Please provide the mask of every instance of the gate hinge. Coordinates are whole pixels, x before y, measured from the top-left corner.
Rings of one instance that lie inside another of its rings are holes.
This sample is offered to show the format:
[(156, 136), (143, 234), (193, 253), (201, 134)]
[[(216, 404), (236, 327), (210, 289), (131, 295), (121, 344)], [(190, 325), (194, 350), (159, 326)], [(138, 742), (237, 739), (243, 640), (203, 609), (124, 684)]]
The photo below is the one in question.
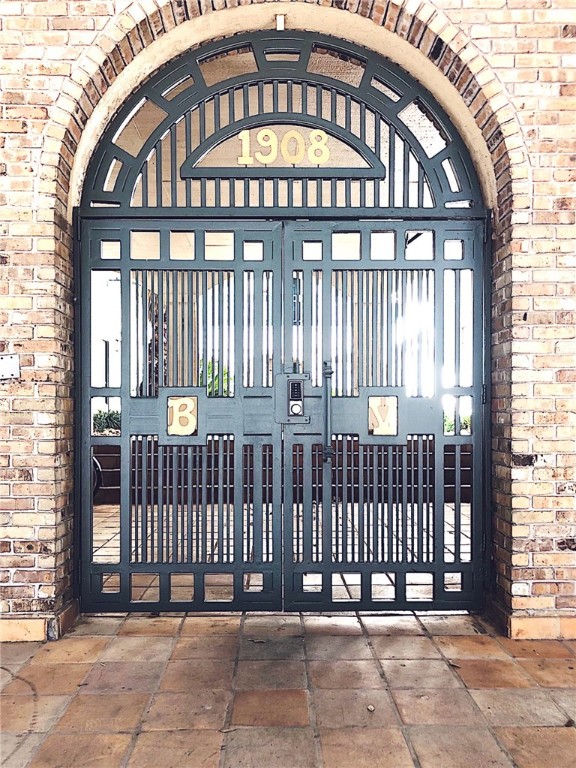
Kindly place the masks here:
[(487, 387), (484, 383), (482, 386), (482, 390), (481, 395), (482, 403), (484, 406), (487, 402)]

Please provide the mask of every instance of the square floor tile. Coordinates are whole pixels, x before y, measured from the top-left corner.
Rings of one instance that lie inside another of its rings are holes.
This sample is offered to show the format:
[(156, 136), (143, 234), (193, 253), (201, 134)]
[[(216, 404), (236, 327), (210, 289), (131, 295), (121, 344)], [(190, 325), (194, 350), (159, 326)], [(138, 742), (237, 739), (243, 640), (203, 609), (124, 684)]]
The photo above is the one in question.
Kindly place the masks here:
[(422, 659), (441, 659), (440, 653), (429, 638), (422, 636), (415, 635), (399, 636), (386, 636), (380, 635), (371, 637), (371, 643), (378, 658), (385, 659), (409, 659), (413, 660)]
[(346, 616), (312, 616), (304, 615), (305, 634), (316, 634), (341, 636), (352, 635), (362, 635), (362, 630), (359, 621), (356, 617)]
[(543, 728), (496, 728), (497, 737), (510, 753), (518, 768), (542, 768), (546, 766), (553, 768), (574, 768), (576, 761), (576, 728)]
[(501, 647), (495, 639), (486, 635), (461, 635), (459, 636), (439, 636), (435, 637), (435, 644), (446, 657), (450, 659), (497, 659), (506, 660), (510, 658), (508, 653)]
[(227, 734), (223, 768), (320, 768), (317, 761), (316, 746), (313, 731), (308, 728), (239, 728)]
[(197, 689), (227, 689), (231, 688), (234, 665), (232, 661), (218, 660), (193, 659), (189, 660), (176, 660), (168, 662), (159, 687), (161, 691), (191, 692)]
[(184, 619), (181, 629), (181, 636), (223, 635), (238, 634), (240, 627), (240, 616), (192, 616)]
[(158, 662), (105, 662), (94, 665), (85, 682), (80, 693), (87, 694), (109, 692), (114, 692), (118, 693), (154, 691), (158, 685), (166, 664)]
[(336, 660), (334, 661), (313, 661), (309, 662), (309, 668), (312, 685), (317, 688), (340, 689), (384, 689), (385, 684), (374, 661), (358, 661)]
[(238, 652), (238, 638), (235, 634), (227, 636), (207, 636), (191, 637), (193, 636), (180, 637), (176, 642), (171, 658), (175, 660), (197, 659), (226, 660), (234, 660)]
[(518, 660), (521, 667), (541, 686), (549, 688), (576, 688), (576, 657), (573, 661), (565, 660), (550, 660), (546, 659), (534, 660)]
[(296, 661), (304, 659), (304, 642), (302, 637), (286, 636), (263, 636), (258, 638), (247, 637), (243, 637), (240, 643), (240, 651), (239, 658), (242, 660), (294, 660)]
[(75, 693), (92, 668), (92, 664), (75, 663), (69, 664), (35, 664), (29, 663), (18, 672), (18, 678), (13, 679), (3, 690), (4, 695), (44, 695), (59, 695)]
[(260, 615), (256, 616), (248, 615), (245, 620), (243, 627), (243, 634), (246, 636), (262, 636), (266, 635), (279, 636), (301, 636), (303, 633), (300, 616), (289, 616), (278, 614), (264, 616)]
[(119, 629), (118, 634), (122, 636), (165, 636), (172, 637), (177, 634), (183, 622), (183, 616), (181, 617), (129, 617)]
[(110, 641), (110, 637), (88, 637), (64, 637), (57, 641), (47, 643), (37, 650), (30, 662), (32, 664), (73, 663), (83, 662), (92, 663), (101, 658), (102, 653)]
[(409, 728), (408, 736), (419, 760), (421, 768), (500, 768), (513, 768), (512, 764), (500, 746), (487, 728), (483, 727), (440, 725), (442, 726), (418, 726)]
[(408, 615), (389, 615), (387, 616), (362, 616), (361, 621), (369, 635), (424, 635), (425, 631), (422, 625), (416, 617)]
[(522, 688), (535, 687), (535, 683), (522, 669), (519, 665), (512, 662), (500, 660), (477, 660), (459, 659), (454, 664), (454, 668), (466, 686), (471, 689)]
[(335, 728), (352, 727), (373, 728), (396, 725), (398, 720), (390, 695), (387, 691), (375, 689), (362, 690), (316, 689), (313, 693), (317, 724), (319, 728)]
[(471, 695), (489, 723), (494, 726), (563, 726), (566, 721), (566, 717), (554, 703), (548, 692), (536, 689), (522, 690), (471, 690)]
[(465, 615), (442, 615), (420, 614), (418, 617), (428, 632), (433, 635), (465, 635), (486, 634), (486, 629), (477, 617)]
[(311, 660), (369, 660), (373, 658), (371, 650), (367, 642), (364, 637), (349, 636), (339, 637), (328, 635), (308, 635), (305, 642), (307, 658)]
[(7, 732), (2, 733), (1, 752), (1, 762), (2, 768), (28, 768), (30, 761), (45, 737), (45, 733), (20, 733), (18, 734)]
[(306, 682), (305, 663), (300, 661), (285, 661), (264, 660), (260, 661), (238, 661), (235, 683), (237, 690), (272, 689), (292, 689), (305, 688)]
[(30, 768), (76, 768), (88, 765), (92, 768), (120, 768), (131, 741), (131, 736), (124, 734), (89, 734), (79, 733), (71, 734), (60, 733), (49, 735), (41, 746), (30, 764)]
[(64, 714), (55, 727), (55, 731), (84, 732), (122, 732), (135, 730), (138, 725), (150, 698), (148, 693), (107, 693), (81, 696), (77, 696), (71, 701)]
[(556, 640), (518, 640), (506, 638), (498, 638), (498, 641), (511, 657), (529, 659), (539, 658), (556, 659), (572, 659), (576, 658), (575, 654), (570, 647), (569, 643)]
[(70, 695), (56, 696), (45, 695), (36, 697), (32, 696), (15, 696), (1, 695), (0, 700), (0, 708), (2, 733), (48, 732), (62, 713), (70, 700)]
[(112, 636), (116, 634), (125, 620), (126, 616), (80, 616), (76, 623), (71, 629), (69, 633), (72, 636), (82, 636), (86, 635), (95, 636)]
[(156, 693), (144, 718), (142, 730), (147, 731), (167, 731), (200, 729), (217, 730), (223, 727), (227, 710), (231, 697), (231, 692), (223, 690), (209, 690), (199, 689), (191, 693)]
[(320, 735), (324, 765), (328, 768), (374, 768), (376, 766), (388, 766), (392, 768), (413, 768), (413, 762), (400, 728), (348, 728), (321, 730)]
[(138, 736), (128, 763), (128, 768), (218, 768), (220, 761), (220, 757), (223, 735), (217, 730), (187, 730), (181, 731), (147, 732)]
[(16, 671), (24, 665), (37, 651), (43, 645), (38, 642), (16, 642), (12, 643), (4, 642), (0, 644), (0, 652), (1, 666), (12, 671)]
[(119, 636), (112, 638), (100, 658), (101, 662), (119, 661), (132, 662), (161, 662), (166, 661), (170, 658), (174, 645), (174, 640), (169, 637), (145, 636)]
[(444, 689), (411, 690), (395, 689), (392, 694), (403, 722), (409, 725), (483, 725), (482, 717), (469, 693), (464, 690)]
[(232, 721), (232, 726), (285, 727), (304, 727), (310, 725), (307, 691), (301, 689), (293, 690), (287, 689), (285, 690), (253, 690), (239, 691), (235, 694), (233, 706)]
[(457, 688), (461, 687), (459, 682), (452, 672), (448, 664), (444, 661), (428, 660), (382, 660), (382, 665), (386, 680), (391, 688), (425, 689), (430, 688)]
[(569, 718), (576, 722), (576, 690), (561, 689), (557, 690), (551, 689), (549, 692), (552, 698)]

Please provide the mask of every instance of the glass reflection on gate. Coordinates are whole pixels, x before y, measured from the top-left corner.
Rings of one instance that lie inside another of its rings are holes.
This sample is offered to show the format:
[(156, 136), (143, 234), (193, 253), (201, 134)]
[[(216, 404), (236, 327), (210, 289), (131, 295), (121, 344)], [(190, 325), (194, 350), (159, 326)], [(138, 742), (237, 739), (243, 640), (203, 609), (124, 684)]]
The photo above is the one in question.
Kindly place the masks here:
[(273, 360), (274, 356), (274, 338), (273, 293), (274, 273), (269, 270), (262, 272), (245, 270), (243, 274), (243, 291), (242, 304), (243, 308), (242, 325), (243, 342), (242, 349), (242, 383), (245, 388), (273, 386), (274, 374)]
[(120, 499), (121, 449), (119, 445), (106, 444), (94, 446), (92, 450), (92, 505), (91, 542), (92, 562), (102, 564), (116, 564), (120, 562)]
[(444, 561), (448, 563), (457, 562), (470, 562), (472, 555), (472, 533), (473, 448), (472, 444), (449, 444), (444, 446), (443, 458), (444, 476)]
[(172, 231), (170, 234), (170, 260), (182, 260), (191, 261), (195, 259), (195, 232)]
[(435, 276), (433, 270), (333, 270), (331, 281), (331, 357), (333, 369), (333, 397), (358, 396), (361, 387), (405, 387), (407, 397), (433, 397), (435, 390), (434, 370), (435, 358)]
[(473, 386), (474, 370), (473, 335), (474, 302), (473, 289), (473, 275), (472, 270), (465, 270), (445, 269), (444, 274), (444, 333), (442, 383), (445, 388), (457, 386), (468, 387)]
[(119, 387), (121, 383), (121, 346), (122, 332), (121, 309), (121, 276), (119, 271), (93, 270), (91, 274), (91, 316), (90, 339), (91, 371), (91, 386), (96, 387)]
[(131, 395), (138, 397), (157, 397), (160, 387), (194, 387), (205, 386), (208, 397), (230, 397), (234, 396), (235, 340), (234, 314), (235, 310), (234, 273), (229, 271), (159, 270), (133, 270), (131, 274), (130, 347)]

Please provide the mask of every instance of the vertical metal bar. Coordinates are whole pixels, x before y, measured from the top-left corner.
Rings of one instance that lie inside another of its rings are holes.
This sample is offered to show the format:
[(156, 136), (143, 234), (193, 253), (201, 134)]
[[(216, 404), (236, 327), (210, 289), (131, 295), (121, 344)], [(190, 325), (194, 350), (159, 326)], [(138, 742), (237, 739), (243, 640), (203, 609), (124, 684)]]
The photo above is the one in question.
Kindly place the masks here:
[(424, 171), (419, 161), (417, 167), (417, 206), (420, 208), (424, 207)]
[(365, 364), (366, 324), (365, 322), (364, 289), (367, 273), (365, 269), (358, 273), (357, 285), (356, 308), (355, 314), (357, 333), (356, 331), (357, 353), (357, 389), (367, 386), (365, 371)]
[[(184, 117), (185, 135), (185, 147), (186, 157), (190, 156), (192, 149), (192, 130), (191, 111), (187, 110)], [(185, 178), (185, 203), (187, 208), (190, 208), (192, 203), (192, 189), (191, 184), (192, 180), (189, 178)]]
[[(367, 488), (369, 495), (370, 519), (370, 526), (369, 531), (371, 542), (371, 551), (369, 559), (372, 562), (382, 562), (384, 559), (384, 552), (380, 550), (379, 544), (380, 540), (379, 535), (379, 528), (383, 520), (383, 513), (385, 500), (384, 496), (385, 488), (383, 474), (379, 469), (379, 465), (382, 454), (382, 447), (375, 445), (367, 445), (369, 460), (368, 465), (367, 484)], [(370, 543), (367, 548), (370, 550)]]
[(148, 184), (149, 186), (148, 175), (148, 171), (149, 163), (145, 163), (143, 166), (141, 175), (142, 183), (142, 207), (149, 207), (149, 191)]
[(302, 539), (302, 530), (301, 525), (304, 488), (303, 477), (303, 470), (305, 459), (303, 443), (296, 446), (296, 453), (292, 455), (296, 457), (296, 465), (294, 471), (296, 478), (297, 497), (293, 509), (292, 513), (295, 517), (293, 537), (293, 554), (296, 561), (301, 563), (302, 559), (302, 549), (301, 545)]
[(138, 494), (138, 449), (135, 441), (132, 437), (130, 440), (130, 472), (129, 470), (130, 483), (129, 498), (130, 496), (129, 517), (129, 559), (134, 562), (138, 562), (138, 555), (136, 543), (138, 538), (137, 530), (138, 526), (139, 501)]
[(387, 453), (388, 465), (387, 469), (388, 477), (389, 498), (388, 507), (388, 524), (387, 528), (388, 538), (388, 555), (390, 560), (395, 561), (399, 561), (398, 548), (400, 537), (400, 532), (397, 528), (396, 523), (396, 508), (399, 504), (398, 493), (399, 455), (401, 448), (400, 446), (386, 446)]
[(167, 483), (166, 533), (166, 561), (173, 562), (177, 559), (178, 543), (178, 522), (177, 518), (178, 514), (178, 465), (177, 456), (178, 446), (171, 446), (167, 447), (168, 460)]
[(357, 527), (358, 533), (358, 549), (357, 558), (358, 562), (366, 562), (368, 559), (368, 543), (366, 537), (366, 523), (365, 518), (366, 514), (365, 503), (365, 454), (366, 447), (358, 444), (358, 494), (357, 507), (358, 511), (357, 515), (358, 519), (358, 523)]
[(410, 189), (409, 179), (410, 165), (410, 152), (408, 143), (405, 141), (402, 142), (403, 152), (403, 167), (402, 171), (403, 181), (403, 206), (407, 208), (410, 207), (409, 193)]
[[(455, 292), (454, 301), (454, 349), (455, 353), (454, 357), (455, 369), (455, 385), (461, 386), (461, 321), (461, 270), (453, 270), (455, 280), (454, 287)], [(456, 409), (456, 421), (458, 418), (458, 409)]]
[(142, 292), (140, 284), (141, 274), (139, 270), (129, 272), (131, 310), (130, 315), (133, 320), (130, 329), (131, 345), (135, 351), (130, 354), (130, 391), (133, 396), (137, 397), (143, 395), (139, 390), (138, 382), (139, 380), (139, 372), (141, 368), (141, 360), (140, 362), (142, 340), (141, 335), (143, 310), (141, 296)]
[(429, 562), (433, 556), (433, 532), (432, 527), (433, 523), (434, 503), (434, 480), (433, 457), (434, 457), (433, 448), (434, 436), (426, 435), (426, 447), (427, 451), (426, 462), (426, 477), (425, 481), (426, 495), (425, 499), (426, 507), (426, 561)]
[(166, 385), (167, 352), (166, 345), (167, 340), (164, 333), (165, 329), (164, 317), (165, 311), (165, 270), (158, 270), (156, 274), (158, 278), (158, 374), (156, 386), (155, 396), (158, 396), (158, 388)]
[[(165, 447), (160, 446), (156, 442), (157, 452), (157, 458), (158, 480), (157, 484), (158, 492), (157, 510), (153, 522), (152, 549), (152, 561), (161, 563), (164, 543), (163, 529), (164, 523), (164, 496), (165, 468), (164, 455)], [(156, 546), (153, 545), (155, 540)]]
[[(406, 444), (401, 447), (402, 453), (402, 459), (401, 478), (399, 483), (401, 494), (401, 503), (399, 511), (399, 530), (401, 527), (401, 553), (400, 558), (401, 562), (405, 563), (409, 561), (408, 556), (408, 532), (407, 528), (408, 508), (407, 492), (408, 488), (408, 479), (407, 475), (408, 459), (408, 445)], [(409, 439), (413, 438), (413, 436), (409, 436)]]
[(138, 539), (135, 543), (134, 558), (134, 562), (146, 562), (148, 559), (148, 508), (149, 504), (148, 495), (149, 478), (148, 459), (148, 444), (149, 440), (148, 436), (134, 436), (132, 439), (138, 442), (140, 455), (140, 464), (139, 468), (141, 477), (140, 485), (135, 487), (135, 492), (139, 494), (139, 498), (140, 502), (138, 508), (140, 517), (138, 527)]
[(177, 124), (173, 124), (170, 128), (170, 195), (169, 206), (173, 207), (177, 206), (177, 188), (178, 174), (177, 151), (177, 138), (176, 134), (177, 130)]
[(264, 277), (262, 269), (252, 271), (253, 286), (254, 316), (253, 320), (254, 340), (252, 351), (254, 368), (253, 373), (253, 384), (258, 387), (264, 386), (263, 352), (262, 336), (264, 332), (263, 308), (263, 304), (265, 300), (264, 281)]
[[(149, 274), (148, 270), (144, 270), (136, 272), (141, 276), (142, 282), (142, 289), (140, 298), (142, 302), (141, 333), (141, 342), (143, 345), (142, 353), (143, 363), (141, 372), (138, 373), (142, 375), (142, 390), (141, 395), (147, 398), (150, 394), (152, 382), (152, 371), (153, 369), (151, 357), (153, 347), (154, 327), (154, 322), (152, 317), (152, 338), (149, 343), (148, 336), (148, 322), (150, 313), (149, 309), (150, 305), (148, 295), (149, 291), (148, 284), (148, 278)], [(154, 301), (153, 289), (151, 292), (151, 301)]]
[(157, 509), (160, 492), (159, 488), (160, 480), (160, 474), (158, 469), (159, 463), (159, 449), (157, 439), (148, 437), (147, 440), (147, 451), (150, 450), (150, 470), (149, 474), (150, 488), (150, 500), (149, 509), (146, 510), (147, 519), (146, 552), (146, 562), (154, 562), (154, 557)]
[(183, 525), (183, 538), (185, 536), (185, 540), (182, 547), (182, 560), (189, 563), (193, 562), (193, 545), (194, 541), (193, 514), (194, 495), (196, 486), (194, 475), (194, 454), (195, 446), (189, 445), (184, 447), (185, 453), (185, 464), (186, 470), (183, 478), (182, 491), (186, 494), (185, 499), (185, 506), (183, 501), (183, 508), (185, 507), (185, 525)]
[(461, 532), (462, 534), (461, 518), (462, 514), (461, 493), (461, 462), (462, 458), (461, 447), (461, 443), (454, 445), (454, 474), (455, 472), (454, 482), (454, 562), (462, 562), (462, 556), (461, 547), (462, 539)]
[[(374, 140), (375, 154), (379, 159), (381, 156), (381, 125), (382, 121), (378, 115), (374, 114)], [(381, 204), (381, 187), (380, 182), (377, 178), (374, 182), (374, 207), (379, 208)], [(391, 183), (390, 178), (390, 169), (388, 169), (388, 185)], [(391, 208), (392, 204), (389, 198), (389, 205)]]
[[(200, 146), (205, 142), (206, 136), (206, 101), (201, 101), (198, 107), (199, 140), (198, 143)], [(200, 177), (200, 184), (201, 193), (200, 198), (200, 204), (202, 208), (205, 208), (207, 204), (207, 185), (205, 177)]]
[(249, 544), (250, 528), (250, 507), (251, 503), (249, 478), (251, 469), (250, 454), (251, 446), (244, 445), (242, 452), (242, 488), (243, 492), (241, 542), (241, 555), (243, 562), (248, 562), (250, 548)]
[(262, 542), (262, 562), (271, 562), (272, 543), (271, 539), (272, 531), (270, 514), (272, 509), (271, 500), (272, 489), (271, 482), (271, 473), (272, 469), (271, 462), (271, 452), (272, 446), (263, 442), (262, 447), (262, 487), (263, 492), (262, 505), (262, 526), (261, 530)]
[(416, 479), (417, 443), (418, 437), (413, 434), (409, 447), (409, 480), (407, 484), (409, 491), (409, 497), (407, 501), (407, 510), (409, 514), (408, 526), (409, 524), (410, 561), (414, 563), (417, 558), (415, 554), (416, 527), (415, 510), (417, 502), (416, 497), (418, 493), (418, 488), (416, 485)]
[(201, 518), (202, 504), (202, 478), (205, 450), (203, 446), (194, 446), (193, 451), (193, 493), (192, 497), (193, 511), (193, 526), (194, 562), (199, 563), (202, 558), (202, 522)]
[(396, 145), (396, 132), (394, 127), (391, 123), (389, 126), (389, 141), (388, 145), (389, 149), (388, 158), (388, 167), (387, 171), (388, 175), (389, 201), (389, 207), (395, 207), (396, 203), (395, 199), (396, 185), (396, 159), (395, 155)]
[(383, 336), (384, 324), (385, 302), (384, 289), (385, 291), (387, 273), (381, 270), (377, 270), (374, 275), (374, 279), (371, 326), (372, 340), (372, 386), (382, 386), (385, 342)]
[(159, 141), (156, 145), (154, 151), (154, 155), (156, 162), (156, 176), (155, 180), (156, 192), (156, 205), (159, 207), (163, 207), (164, 202), (163, 197), (163, 164), (162, 141)]
[(302, 557), (305, 562), (312, 562), (312, 500), (313, 478), (313, 444), (311, 440), (306, 440), (303, 446), (303, 492), (302, 515), (302, 527), (301, 531), (302, 543)]
[(253, 464), (253, 542), (253, 560), (258, 563), (261, 563), (263, 558), (263, 488), (264, 478), (263, 455), (263, 447), (261, 441), (256, 441), (253, 450), (254, 461)]
[(423, 514), (424, 502), (424, 497), (426, 490), (424, 479), (424, 464), (425, 458), (424, 453), (424, 449), (427, 439), (425, 435), (418, 436), (417, 471), (417, 483), (416, 487), (418, 496), (417, 501), (417, 558), (420, 562), (424, 562), (424, 518)]

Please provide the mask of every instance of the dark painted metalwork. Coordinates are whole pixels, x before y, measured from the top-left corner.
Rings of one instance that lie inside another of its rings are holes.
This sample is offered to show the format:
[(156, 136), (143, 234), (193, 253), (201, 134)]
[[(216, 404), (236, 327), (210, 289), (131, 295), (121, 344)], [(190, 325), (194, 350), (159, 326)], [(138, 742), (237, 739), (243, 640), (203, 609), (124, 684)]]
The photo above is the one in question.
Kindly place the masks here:
[[(401, 215), (421, 208), (420, 215), (445, 216), (449, 207), (451, 218), (467, 218), (484, 214), (479, 184), (462, 142), (447, 117), (429, 94), (400, 68), (359, 47), (325, 36), (294, 32), (242, 35), (194, 50), (159, 71), (129, 99), (107, 131), (95, 153), (84, 190), (81, 214), (106, 218), (111, 212), (147, 215), (176, 215), (186, 207), (199, 216), (214, 215), (215, 210), (228, 207), (239, 217), (268, 215), (295, 216), (371, 215), (393, 211)], [(231, 154), (229, 164), (205, 162), (216, 149), (249, 128), (280, 125), (315, 128), (338, 140), (349, 163), (278, 167), (241, 166)]]
[[(459, 137), (432, 98), (400, 69), (355, 46), (322, 35), (264, 33), (221, 41), (187, 54), (160, 71), (128, 101), (105, 134), (90, 165), (79, 218), (79, 389), (81, 401), (79, 428), (82, 604), (84, 610), (361, 610), (478, 608), (482, 602), (486, 521), (484, 412), (486, 379), (484, 238), (486, 223), (476, 176)], [(92, 461), (101, 465), (101, 488), (93, 498)], [(279, 166), (269, 162), (274, 142), (284, 142)], [(330, 141), (333, 163), (314, 163), (324, 152)], [(266, 163), (236, 163), (261, 151)], [(301, 150), (318, 139), (320, 150)]]

